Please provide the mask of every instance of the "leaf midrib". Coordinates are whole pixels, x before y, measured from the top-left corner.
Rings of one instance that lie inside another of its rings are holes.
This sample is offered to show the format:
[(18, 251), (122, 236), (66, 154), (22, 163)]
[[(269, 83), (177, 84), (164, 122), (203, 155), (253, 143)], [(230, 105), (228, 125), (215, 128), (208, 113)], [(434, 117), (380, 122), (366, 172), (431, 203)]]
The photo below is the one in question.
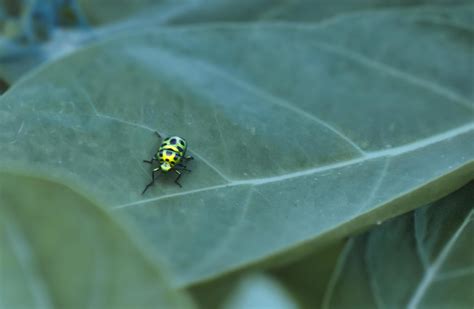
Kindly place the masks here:
[[(474, 129), (474, 123), (470, 123), (450, 130), (412, 143), (397, 147), (368, 153), (364, 156), (354, 159), (343, 161), (328, 165), (276, 176), (233, 181), (225, 184), (218, 185), (182, 192), (163, 195), (153, 198), (138, 201), (130, 203), (113, 206), (113, 210), (147, 203), (169, 198), (173, 197), (186, 195), (194, 193), (236, 186), (247, 185), (258, 186), (264, 184), (286, 180), (305, 176), (325, 171), (332, 170), (348, 166), (362, 163), (384, 157), (393, 157), (402, 155), (446, 140), (452, 138), (468, 133)], [(150, 127), (148, 130), (153, 131)]]

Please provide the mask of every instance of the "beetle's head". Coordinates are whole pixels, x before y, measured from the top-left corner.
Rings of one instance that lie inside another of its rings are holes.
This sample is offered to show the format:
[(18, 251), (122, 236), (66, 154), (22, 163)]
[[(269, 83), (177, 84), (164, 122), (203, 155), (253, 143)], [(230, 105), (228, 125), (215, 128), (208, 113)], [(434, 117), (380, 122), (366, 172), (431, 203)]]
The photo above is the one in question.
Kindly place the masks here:
[(169, 162), (163, 162), (160, 167), (163, 172), (168, 172), (172, 167)]

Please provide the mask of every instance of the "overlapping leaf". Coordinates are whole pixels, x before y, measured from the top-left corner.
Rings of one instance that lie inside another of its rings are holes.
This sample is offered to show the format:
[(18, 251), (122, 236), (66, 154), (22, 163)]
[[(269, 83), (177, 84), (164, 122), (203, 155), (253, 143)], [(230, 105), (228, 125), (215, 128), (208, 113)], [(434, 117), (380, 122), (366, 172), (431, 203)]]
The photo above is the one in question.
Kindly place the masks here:
[(344, 250), (328, 287), (323, 304), (325, 308), (338, 308), (350, 306), (372, 307), (443, 308), (470, 308), (474, 302), (472, 291), (474, 280), (473, 264), (474, 254), (472, 247), (474, 235), (473, 215), (474, 203), (474, 183), (471, 183), (447, 197), (394, 220), (350, 241)]
[(2, 172), (0, 176), (0, 307), (5, 308), (123, 308), (128, 307), (151, 308), (191, 308), (189, 300), (178, 292), (173, 290), (163, 274), (121, 226), (100, 208), (90, 201), (66, 187), (46, 180)]

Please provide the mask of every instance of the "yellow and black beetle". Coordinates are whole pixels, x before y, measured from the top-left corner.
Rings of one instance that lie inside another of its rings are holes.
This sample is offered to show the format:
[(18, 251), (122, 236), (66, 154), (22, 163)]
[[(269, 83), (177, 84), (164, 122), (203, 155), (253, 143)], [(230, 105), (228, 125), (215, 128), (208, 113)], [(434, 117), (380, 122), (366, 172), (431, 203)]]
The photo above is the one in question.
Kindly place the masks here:
[[(153, 164), (154, 161), (158, 161), (160, 165), (152, 170), (152, 180), (145, 188), (142, 193), (143, 195), (148, 188), (154, 184), (155, 178), (155, 173), (159, 172), (166, 173), (170, 171), (174, 171), (178, 175), (174, 182), (181, 187), (181, 185), (178, 181), (182, 175), (182, 171), (192, 172), (186, 166), (187, 161), (192, 160), (193, 156), (186, 156), (187, 142), (182, 138), (178, 136), (171, 136), (164, 139), (157, 152), (150, 160), (143, 160), (144, 163)], [(157, 132), (154, 133), (161, 139), (161, 135)]]

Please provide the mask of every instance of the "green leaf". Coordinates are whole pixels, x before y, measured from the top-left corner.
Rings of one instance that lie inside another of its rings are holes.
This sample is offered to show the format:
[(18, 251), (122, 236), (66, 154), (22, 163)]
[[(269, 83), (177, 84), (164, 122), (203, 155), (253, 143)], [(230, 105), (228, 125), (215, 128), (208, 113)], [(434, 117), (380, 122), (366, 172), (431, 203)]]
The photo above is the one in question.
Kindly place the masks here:
[(0, 177), (0, 274), (0, 307), (5, 308), (129, 308), (133, 307), (148, 308), (190, 308), (189, 299), (173, 290), (158, 268), (120, 225), (99, 207), (83, 196), (62, 185), (44, 179), (1, 172)]
[[(358, 230), (437, 199), (465, 184), (474, 172), (473, 76), (471, 67), (473, 38), (468, 22), (474, 7), (387, 10), (345, 15), (330, 22), (312, 25), (293, 23), (241, 24), (219, 24), (126, 31), (47, 66), (15, 85), (0, 101), (0, 119), (1, 165), (30, 167), (61, 179), (73, 179), (92, 191), (116, 213), (134, 222), (142, 236), (171, 269), (177, 286), (194, 284), (283, 255), (296, 256), (320, 244), (343, 238)], [(174, 175), (160, 176), (154, 187), (142, 197), (141, 192), (150, 179), (150, 167), (141, 161), (151, 157), (159, 144), (154, 132), (185, 136), (196, 159), (189, 166), (194, 172), (182, 176), (183, 189), (173, 183)]]
[(474, 284), (474, 253), (472, 246), (474, 239), (474, 201), (474, 181), (460, 190), (432, 204), (385, 223), (366, 234), (350, 240), (341, 255), (325, 296), (323, 308), (341, 308), (358, 306), (366, 308), (375, 307), (406, 308), (471, 308), (474, 303), (472, 288)]

